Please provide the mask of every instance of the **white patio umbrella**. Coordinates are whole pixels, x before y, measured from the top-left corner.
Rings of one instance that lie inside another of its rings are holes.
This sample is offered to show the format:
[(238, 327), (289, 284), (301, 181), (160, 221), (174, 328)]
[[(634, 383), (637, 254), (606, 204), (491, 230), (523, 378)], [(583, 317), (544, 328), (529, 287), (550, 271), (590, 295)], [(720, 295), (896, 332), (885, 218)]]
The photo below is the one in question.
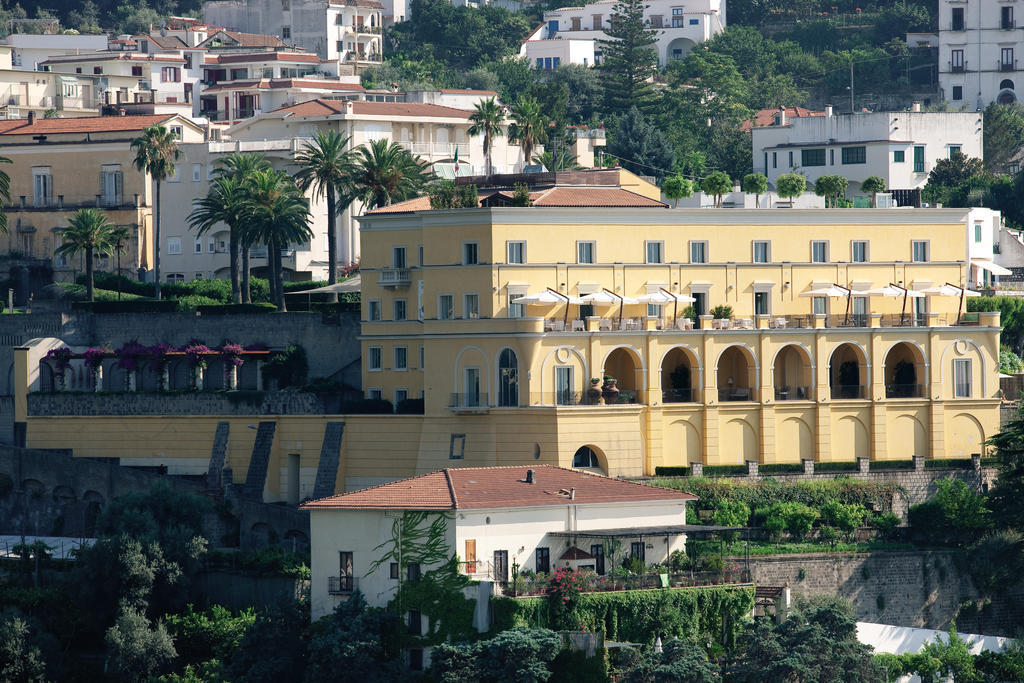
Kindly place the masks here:
[(582, 303), (594, 305), (608, 306), (618, 304), (620, 305), (620, 311), (619, 322), (621, 325), (623, 314), (623, 306), (627, 304), (639, 304), (638, 300), (634, 298), (622, 296), (606, 289), (602, 289), (583, 296), (580, 299)]
[(661, 304), (674, 303), (674, 319), (678, 319), (678, 302), (690, 303), (697, 300), (693, 297), (682, 294), (676, 294), (660, 287), (657, 291), (636, 297), (637, 301), (642, 304)]
[(571, 304), (578, 304), (583, 303), (581, 299), (562, 294), (550, 288), (532, 294), (528, 294), (514, 299), (511, 303), (519, 304), (538, 305), (547, 305), (552, 306), (562, 304), (566, 304), (565, 320), (567, 323), (568, 306)]
[(846, 323), (849, 319), (851, 290), (838, 284), (832, 284), (824, 287), (815, 288), (801, 293), (799, 296), (804, 297), (814, 297), (847, 298), (847, 304), (845, 318)]
[(903, 306), (901, 312), (900, 324), (904, 324), (906, 304), (908, 298), (923, 298), (925, 295), (915, 290), (910, 290), (901, 286), (890, 283), (889, 285), (880, 288), (864, 290), (859, 293), (869, 296), (894, 297), (903, 296)]
[(949, 283), (945, 283), (942, 285), (928, 288), (918, 291), (928, 296), (959, 296), (957, 323), (959, 324), (963, 303), (964, 297), (981, 297), (979, 292), (967, 289), (958, 285), (954, 285)]

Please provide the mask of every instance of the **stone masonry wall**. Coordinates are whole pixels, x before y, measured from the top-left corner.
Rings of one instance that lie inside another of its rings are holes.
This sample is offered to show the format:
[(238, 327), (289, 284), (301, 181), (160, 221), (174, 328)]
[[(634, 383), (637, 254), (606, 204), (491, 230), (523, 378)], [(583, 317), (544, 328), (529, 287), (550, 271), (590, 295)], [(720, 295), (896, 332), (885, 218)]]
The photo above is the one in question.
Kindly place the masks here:
[(279, 391), (275, 392), (262, 392), (262, 398), (253, 391), (254, 401), (232, 399), (223, 394), (201, 392), (178, 394), (152, 393), (128, 393), (106, 394), (80, 393), (33, 393), (28, 395), (28, 413), (33, 416), (130, 415), (245, 415), (322, 414), (326, 412), (322, 403), (315, 394), (302, 392)]
[(754, 582), (759, 585), (774, 586), (789, 585), (794, 596), (839, 595), (853, 601), (858, 621), (944, 630), (954, 618), (961, 632), (992, 634), (1013, 636), (1015, 623), (1020, 617), (1024, 590), (1020, 586), (997, 598), (980, 612), (971, 604), (958, 612), (959, 607), (967, 601), (976, 602), (979, 596), (968, 574), (959, 566), (957, 550), (878, 552), (870, 554), (848, 554), (820, 553), (751, 558), (751, 568)]

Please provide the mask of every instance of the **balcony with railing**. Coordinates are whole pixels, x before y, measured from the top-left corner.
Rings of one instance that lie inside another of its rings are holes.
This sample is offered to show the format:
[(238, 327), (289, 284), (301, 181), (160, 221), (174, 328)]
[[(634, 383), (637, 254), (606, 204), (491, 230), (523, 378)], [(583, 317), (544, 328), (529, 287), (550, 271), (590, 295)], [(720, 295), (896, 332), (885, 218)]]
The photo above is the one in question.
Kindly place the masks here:
[(617, 394), (604, 394), (599, 391), (595, 393), (566, 390), (558, 390), (547, 392), (535, 392), (530, 395), (530, 405), (535, 406), (560, 406), (565, 407), (588, 406), (634, 406), (643, 402), (642, 397), (639, 392), (628, 389), (619, 389)]
[(867, 398), (867, 389), (865, 386), (851, 385), (831, 385), (830, 390), (831, 400), (855, 400)]
[(685, 388), (681, 389), (662, 389), (662, 403), (693, 403), (698, 402), (698, 390), (691, 388)]
[(493, 567), (491, 561), (480, 560), (459, 561), (459, 572), (477, 581), (484, 580), (494, 580)]
[(383, 287), (406, 287), (410, 285), (411, 281), (411, 277), (409, 269), (405, 268), (382, 268), (379, 272), (378, 284)]
[(774, 388), (775, 401), (784, 401), (807, 400), (811, 400), (811, 388), (807, 386), (784, 386)]
[(459, 159), (468, 159), (470, 152), (470, 145), (467, 143), (443, 143), (429, 142), (399, 141), (399, 145), (414, 154), (425, 157), (430, 157), (453, 158), (458, 151)]
[(997, 62), (999, 71), (1004, 72), (1012, 72), (1016, 70), (1016, 66), (1015, 61), (1003, 61), (1001, 60)]
[(350, 576), (333, 576), (328, 578), (328, 593), (331, 595), (350, 595), (358, 589), (358, 577)]
[(891, 383), (885, 385), (886, 394), (886, 398), (921, 398), (925, 397), (923, 385), (915, 384), (905, 384)]
[(466, 410), (471, 412), (485, 410), (489, 409), (488, 394), (477, 392), (470, 392), (468, 393), (451, 393), (449, 396), (448, 408), (455, 411)]
[(719, 402), (753, 402), (757, 400), (757, 392), (755, 387), (737, 387), (718, 388), (718, 398)]

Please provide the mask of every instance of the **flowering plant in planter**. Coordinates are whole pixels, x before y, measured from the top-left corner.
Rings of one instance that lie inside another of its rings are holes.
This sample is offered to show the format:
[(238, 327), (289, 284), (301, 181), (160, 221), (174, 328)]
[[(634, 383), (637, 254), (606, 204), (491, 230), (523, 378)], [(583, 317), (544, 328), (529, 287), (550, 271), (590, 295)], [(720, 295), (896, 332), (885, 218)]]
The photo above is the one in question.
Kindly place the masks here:
[(144, 360), (148, 355), (148, 349), (136, 340), (130, 340), (114, 352), (118, 359), (117, 366), (129, 372), (133, 372), (141, 369)]
[(567, 568), (557, 568), (552, 574), (547, 587), (548, 604), (551, 611), (551, 625), (561, 630), (568, 630), (575, 626), (572, 614), (580, 595), (587, 587), (588, 582), (583, 573)]
[(69, 347), (64, 346), (52, 349), (44, 356), (44, 360), (53, 363), (54, 374), (60, 389), (63, 389), (65, 385), (65, 375), (70, 366), (73, 353)]
[(234, 390), (237, 388), (237, 369), (243, 362), (241, 355), (244, 350), (241, 345), (229, 342), (225, 342), (220, 349), (224, 365), (223, 371), (225, 389)]
[(168, 379), (167, 374), (172, 358), (168, 355), (176, 350), (174, 346), (162, 343), (159, 343), (148, 348), (150, 360), (150, 365), (157, 375), (158, 387), (160, 391), (164, 391), (168, 389)]
[(101, 366), (103, 360), (109, 353), (107, 349), (97, 348), (88, 348), (83, 354), (84, 363), (91, 373), (95, 373)]
[(194, 390), (198, 390), (202, 382), (203, 372), (207, 366), (207, 356), (212, 350), (199, 340), (192, 339), (184, 348), (184, 352), (192, 373), (192, 385)]

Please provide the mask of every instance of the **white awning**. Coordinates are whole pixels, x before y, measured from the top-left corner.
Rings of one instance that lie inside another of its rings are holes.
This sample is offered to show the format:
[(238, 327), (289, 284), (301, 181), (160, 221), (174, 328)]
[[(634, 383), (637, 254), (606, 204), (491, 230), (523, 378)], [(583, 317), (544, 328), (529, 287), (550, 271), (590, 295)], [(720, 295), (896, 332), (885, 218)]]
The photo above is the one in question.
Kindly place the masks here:
[(989, 260), (972, 260), (971, 263), (981, 269), (987, 271), (993, 275), (1000, 276), (1011, 275), (1012, 271)]

